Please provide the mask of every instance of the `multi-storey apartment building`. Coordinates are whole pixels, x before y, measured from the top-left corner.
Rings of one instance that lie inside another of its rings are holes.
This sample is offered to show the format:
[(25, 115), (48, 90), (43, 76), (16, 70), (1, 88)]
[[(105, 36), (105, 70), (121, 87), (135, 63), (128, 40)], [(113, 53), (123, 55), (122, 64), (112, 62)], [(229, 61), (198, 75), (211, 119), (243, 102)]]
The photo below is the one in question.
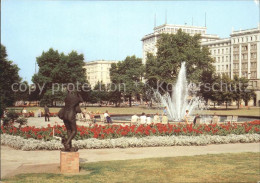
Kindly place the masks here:
[(209, 53), (210, 51), (211, 55), (215, 62), (212, 64), (214, 65), (216, 69), (216, 73), (220, 75), (225, 74), (230, 76), (231, 70), (231, 39), (229, 38), (224, 38), (226, 39), (221, 39), (213, 41), (203, 42), (202, 41), (202, 46), (207, 46), (209, 49)]
[(143, 44), (143, 63), (146, 64), (146, 56), (148, 52), (153, 53), (155, 56), (157, 51), (156, 47), (156, 43), (161, 33), (167, 33), (174, 34), (180, 29), (188, 34), (193, 35), (197, 33), (202, 35), (201, 45), (208, 47), (212, 57), (216, 61), (212, 64), (216, 67), (216, 73), (220, 75), (225, 74), (229, 75), (232, 80), (236, 74), (238, 77), (245, 77), (249, 79), (251, 88), (253, 88), (256, 94), (256, 96), (253, 101), (254, 105), (260, 106), (260, 23), (257, 28), (236, 31), (232, 31), (229, 38), (225, 38), (221, 39), (218, 36), (206, 34), (206, 27), (202, 27), (182, 25), (171, 25), (165, 24), (154, 28), (154, 32), (150, 34), (146, 35), (142, 38)]
[(99, 82), (101, 82), (106, 85), (110, 83), (111, 82), (110, 77), (110, 72), (111, 64), (113, 63), (117, 63), (117, 61), (109, 61), (101, 60), (98, 60), (94, 61), (86, 62), (85, 67), (84, 67), (86, 70), (86, 76), (88, 81), (92, 88)]
[(200, 34), (201, 34), (201, 42), (217, 40), (220, 38), (216, 35), (214, 35), (206, 34), (207, 27), (194, 26), (184, 25), (178, 25), (164, 24), (154, 28), (154, 32), (150, 34), (146, 35), (142, 38), (143, 46), (143, 64), (147, 63), (146, 62), (146, 59), (147, 53), (151, 53), (155, 55), (156, 55), (157, 51), (156, 45), (157, 41), (162, 33), (176, 34), (179, 29), (182, 29), (182, 31), (191, 35)]
[(232, 31), (231, 36), (230, 34), (231, 40), (231, 78), (232, 78), (236, 75), (240, 77), (245, 77), (249, 79), (250, 81), (250, 86), (255, 90), (256, 96), (254, 103), (256, 103), (259, 107), (260, 105), (260, 23), (257, 28), (242, 30), (236, 31)]

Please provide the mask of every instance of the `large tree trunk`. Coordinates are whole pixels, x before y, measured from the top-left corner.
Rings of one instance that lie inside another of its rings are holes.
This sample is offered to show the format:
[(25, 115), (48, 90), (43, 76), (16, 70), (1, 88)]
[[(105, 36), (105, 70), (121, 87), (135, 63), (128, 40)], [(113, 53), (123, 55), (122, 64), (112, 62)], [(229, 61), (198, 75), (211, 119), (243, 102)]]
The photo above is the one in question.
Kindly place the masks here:
[(239, 109), (240, 103), (241, 102), (237, 101), (237, 109)]
[(248, 100), (245, 100), (245, 106), (248, 106)]
[(226, 111), (228, 108), (228, 102), (226, 102)]
[(129, 107), (132, 107), (132, 98), (130, 94), (129, 99)]

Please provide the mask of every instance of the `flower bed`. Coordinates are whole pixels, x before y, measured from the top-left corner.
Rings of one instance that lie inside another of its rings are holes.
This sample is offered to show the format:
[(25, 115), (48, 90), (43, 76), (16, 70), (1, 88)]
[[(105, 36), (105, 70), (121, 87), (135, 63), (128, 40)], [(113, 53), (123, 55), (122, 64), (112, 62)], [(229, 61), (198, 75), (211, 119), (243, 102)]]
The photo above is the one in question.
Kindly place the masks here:
[[(77, 147), (80, 149), (88, 149), (111, 148), (119, 148), (142, 147), (170, 146), (188, 146), (193, 145), (200, 146), (210, 144), (217, 144), (240, 143), (245, 143), (260, 142), (260, 134), (251, 134), (237, 135), (231, 134), (226, 136), (213, 135), (188, 136), (151, 136), (138, 138), (136, 137), (123, 137), (115, 139), (104, 139), (102, 140), (94, 138), (91, 138), (83, 140), (73, 140), (73, 146)], [(48, 141), (32, 139), (25, 139), (19, 136), (15, 136), (6, 134), (1, 135), (1, 144), (10, 146), (14, 148), (28, 151), (33, 150), (58, 150), (63, 147), (59, 140), (52, 140)]]
[[(165, 125), (161, 124), (151, 125), (130, 126), (112, 125), (100, 126), (102, 125), (95, 125), (88, 127), (82, 126), (78, 126), (78, 131), (72, 145), (81, 149), (86, 148), (115, 148), (140, 147), (163, 146), (173, 146), (180, 145), (184, 146), (191, 145), (199, 145), (216, 144), (229, 143), (260, 142), (260, 120), (250, 122), (241, 124), (236, 124), (204, 125), (206, 124), (193, 126), (192, 124), (188, 125), (182, 124), (169, 124)], [(53, 133), (57, 136), (62, 136), (66, 135), (66, 131), (65, 126), (52, 126), (54, 127), (49, 126), (45, 128), (38, 128), (27, 126), (20, 129), (14, 126), (5, 127), (1, 126), (1, 144), (10, 146), (17, 149), (28, 150), (39, 150), (43, 149), (50, 150), (57, 150), (63, 147), (62, 146), (61, 142), (53, 137)]]
[[(134, 125), (130, 126), (112, 125), (93, 125), (89, 127), (83, 126), (78, 126), (77, 129), (78, 131), (75, 140), (82, 140), (91, 138), (102, 139), (111, 139), (123, 137), (134, 137), (159, 136), (171, 136), (173, 135), (178, 136), (182, 135), (187, 136), (214, 135), (225, 136), (231, 134), (238, 134), (236, 135), (245, 134), (260, 134), (260, 120), (250, 122), (241, 124), (229, 124), (211, 125), (205, 125), (207, 124), (193, 126), (192, 124), (187, 125), (179, 123), (180, 124), (171, 124), (141, 125), (138, 126)], [(37, 128), (29, 126), (21, 128), (20, 129), (14, 126), (5, 127), (1, 126), (0, 134), (8, 134), (16, 136), (20, 136), (26, 139), (30, 138), (48, 141), (53, 139), (53, 132), (57, 136), (62, 136), (66, 135), (66, 129), (64, 125), (62, 126), (57, 125), (52, 127), (49, 124), (48, 127)]]

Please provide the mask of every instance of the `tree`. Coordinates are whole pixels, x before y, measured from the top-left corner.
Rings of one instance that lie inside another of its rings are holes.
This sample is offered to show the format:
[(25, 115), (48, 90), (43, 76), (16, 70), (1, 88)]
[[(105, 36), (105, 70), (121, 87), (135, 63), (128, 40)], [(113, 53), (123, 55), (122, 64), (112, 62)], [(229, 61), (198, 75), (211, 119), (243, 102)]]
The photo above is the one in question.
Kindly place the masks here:
[(16, 94), (14, 90), (12, 90), (12, 84), (16, 83), (20, 83), (21, 79), (19, 76), (18, 72), (19, 70), (18, 66), (11, 61), (8, 60), (7, 55), (8, 57), (5, 46), (1, 44), (0, 64), (0, 116), (2, 116), (3, 112), (6, 107), (12, 106), (16, 99)]
[(94, 87), (94, 90), (92, 92), (97, 100), (100, 104), (100, 106), (102, 105), (103, 101), (108, 101), (108, 93), (106, 87), (102, 82), (98, 82)]
[(210, 100), (214, 102), (214, 109), (215, 107), (215, 102), (219, 101), (220, 100), (220, 96), (219, 93), (220, 87), (218, 84), (221, 79), (221, 78), (212, 71), (210, 70), (206, 70), (202, 72), (201, 79), (200, 79), (202, 82), (200, 86), (200, 92), (199, 92), (206, 102), (208, 105), (208, 101)]
[(131, 108), (132, 104), (132, 98), (133, 96), (137, 96), (141, 92), (143, 84), (141, 81), (143, 74), (144, 68), (142, 64), (142, 60), (141, 59), (136, 57), (137, 56), (127, 56), (125, 60), (117, 64), (112, 66), (110, 70), (110, 74), (112, 82), (113, 83), (118, 87), (122, 84), (123, 87), (124, 85), (124, 90), (122, 91), (125, 97), (127, 97), (129, 101), (129, 105)]
[(24, 101), (28, 101), (29, 99), (29, 87), (30, 87), (27, 81), (22, 81), (20, 84), (20, 86), (22, 90), (18, 90), (16, 93), (16, 100)]
[(254, 96), (254, 92), (252, 90), (248, 89), (249, 81), (248, 79), (244, 78), (245, 77), (240, 78), (236, 75), (235, 74), (233, 81), (233, 94), (234, 92), (233, 98), (237, 103), (237, 108), (239, 109), (241, 101), (242, 100), (246, 101), (245, 102), (245, 105), (248, 105), (248, 101)]
[(232, 90), (232, 86), (233, 82), (229, 77), (228, 75), (222, 75), (222, 78), (219, 78), (217, 83), (219, 83), (220, 89), (218, 93), (218, 101), (221, 101), (226, 103), (226, 110), (228, 107), (228, 103), (232, 101), (234, 97), (234, 94)]
[(39, 68), (39, 72), (32, 77), (32, 81), (37, 85), (44, 86), (44, 88), (40, 96), (41, 104), (49, 104), (53, 105), (54, 101), (58, 101), (63, 100), (65, 96), (65, 92), (61, 87), (62, 84), (69, 83), (73, 84), (79, 90), (82, 86), (82, 84), (87, 82), (86, 80), (84, 64), (84, 58), (83, 54), (79, 54), (75, 51), (73, 51), (67, 55), (63, 53), (59, 54), (59, 52), (54, 50), (51, 47), (47, 52), (43, 52), (41, 56), (37, 57), (37, 61)]
[[(166, 85), (169, 83), (173, 83), (176, 81), (177, 75), (181, 67), (181, 63), (185, 61), (186, 63), (187, 78), (189, 82), (193, 82), (198, 83), (201, 81), (201, 76), (204, 70), (214, 70), (212, 65), (213, 61), (207, 48), (200, 45), (200, 35), (197, 34), (191, 37), (189, 34), (182, 32), (182, 30), (178, 30), (176, 34), (161, 34), (157, 43), (157, 56), (153, 56), (152, 54), (147, 54), (147, 61), (145, 66), (146, 75), (145, 73), (145, 78), (150, 85), (155, 88), (154, 85), (157, 85), (157, 82), (161, 83), (163, 90), (166, 90)], [(162, 93), (164, 92), (160, 91)]]
[(123, 77), (122, 79), (123, 71), (119, 70), (120, 67), (121, 69), (121, 62), (118, 63), (113, 63), (111, 66), (110, 71), (111, 85), (108, 87), (110, 88), (109, 95), (110, 101), (114, 103), (116, 107), (119, 107), (121, 102), (122, 102), (122, 96), (123, 90), (121, 90), (120, 84), (123, 83)]

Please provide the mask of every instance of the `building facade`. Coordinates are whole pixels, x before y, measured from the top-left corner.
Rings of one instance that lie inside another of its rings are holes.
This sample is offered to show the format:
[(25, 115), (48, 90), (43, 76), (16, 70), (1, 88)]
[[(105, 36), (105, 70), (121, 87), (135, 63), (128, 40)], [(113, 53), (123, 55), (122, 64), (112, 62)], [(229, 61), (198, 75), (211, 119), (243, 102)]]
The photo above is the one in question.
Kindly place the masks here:
[(221, 39), (213, 41), (204, 42), (200, 43), (203, 45), (201, 46), (207, 46), (211, 55), (215, 62), (212, 64), (215, 66), (216, 72), (219, 75), (225, 74), (229, 76), (230, 76), (231, 72), (231, 39), (229, 38), (224, 38), (226, 39)]
[(99, 82), (101, 82), (106, 85), (110, 83), (111, 82), (110, 77), (110, 71), (111, 65), (112, 63), (116, 63), (119, 61), (111, 61), (101, 60), (98, 60), (94, 61), (86, 62), (85, 67), (84, 67), (86, 70), (86, 76), (88, 81), (91, 86), (92, 90), (93, 89), (95, 85)]
[(157, 51), (156, 45), (157, 41), (162, 33), (176, 34), (179, 29), (182, 29), (182, 31), (189, 34), (193, 36), (193, 35), (197, 34), (201, 34), (201, 42), (205, 42), (210, 41), (217, 40), (220, 38), (216, 35), (206, 34), (207, 27), (203, 27), (198, 26), (180, 25), (164, 24), (154, 28), (154, 32), (150, 34), (144, 36), (141, 40), (143, 43), (143, 54), (142, 52), (143, 58), (143, 64), (147, 63), (146, 62), (147, 53), (151, 53), (155, 55), (156, 55)]
[(260, 23), (257, 28), (249, 29), (245, 30), (233, 31), (232, 32), (230, 36), (231, 38), (231, 79), (236, 75), (240, 77), (244, 77), (250, 80), (249, 86), (253, 89), (255, 89), (254, 90), (256, 94), (256, 98), (254, 99), (254, 103), (259, 106), (260, 106)]
[(260, 106), (260, 45), (260, 25), (256, 28), (244, 30), (234, 31), (230, 34), (230, 38), (223, 39), (212, 41), (206, 42), (202, 42), (202, 46), (206, 46), (208, 47), (212, 57), (215, 61), (214, 65), (216, 69), (216, 73), (220, 75), (224, 74), (228, 74), (232, 80), (235, 75), (249, 79), (249, 85), (251, 89), (254, 89), (256, 96), (251, 103), (251, 105), (255, 105)]
[(213, 64), (215, 67), (217, 74), (221, 75), (225, 74), (230, 76), (231, 80), (236, 75), (240, 77), (245, 77), (250, 80), (249, 84), (250, 88), (254, 89), (256, 96), (250, 104), (260, 106), (260, 23), (257, 28), (236, 31), (232, 31), (229, 38), (224, 38), (220, 39), (217, 35), (212, 35), (206, 34), (206, 27), (202, 27), (182, 25), (173, 25), (165, 24), (154, 28), (154, 32), (150, 34), (146, 35), (142, 38), (143, 44), (143, 64), (147, 63), (146, 62), (146, 57), (147, 53), (151, 53), (156, 55), (157, 51), (156, 47), (156, 43), (161, 33), (166, 33), (175, 34), (180, 29), (185, 32), (191, 35), (197, 34), (201, 34), (201, 46), (207, 46), (212, 57), (215, 61)]

